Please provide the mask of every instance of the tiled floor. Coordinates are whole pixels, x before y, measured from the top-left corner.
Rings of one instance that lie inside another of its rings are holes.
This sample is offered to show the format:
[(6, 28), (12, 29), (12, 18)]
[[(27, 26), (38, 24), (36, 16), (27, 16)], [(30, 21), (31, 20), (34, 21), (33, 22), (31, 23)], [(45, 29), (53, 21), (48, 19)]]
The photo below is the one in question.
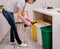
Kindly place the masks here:
[(12, 45), (9, 44), (9, 37), (10, 39), (9, 34), (10, 33), (7, 34), (5, 38), (4, 38), (0, 44), (0, 49), (42, 49), (42, 48), (37, 42), (33, 40), (32, 35), (31, 28), (29, 27), (26, 28), (22, 27), (22, 24), (19, 24), (17, 27), (18, 32), (19, 36), (23, 42), (27, 43), (29, 46), (24, 48), (25, 47), (20, 47), (16, 45), (18, 44)]

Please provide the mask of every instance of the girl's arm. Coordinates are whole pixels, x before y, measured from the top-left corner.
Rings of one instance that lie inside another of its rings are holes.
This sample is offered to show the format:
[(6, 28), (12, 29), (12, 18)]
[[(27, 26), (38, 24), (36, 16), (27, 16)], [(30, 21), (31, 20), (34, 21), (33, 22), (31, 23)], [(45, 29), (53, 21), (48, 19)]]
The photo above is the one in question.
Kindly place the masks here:
[(24, 17), (23, 16), (23, 10), (19, 8), (18, 11), (18, 15), (21, 20), (27, 25), (29, 26), (32, 25), (30, 22), (26, 21)]

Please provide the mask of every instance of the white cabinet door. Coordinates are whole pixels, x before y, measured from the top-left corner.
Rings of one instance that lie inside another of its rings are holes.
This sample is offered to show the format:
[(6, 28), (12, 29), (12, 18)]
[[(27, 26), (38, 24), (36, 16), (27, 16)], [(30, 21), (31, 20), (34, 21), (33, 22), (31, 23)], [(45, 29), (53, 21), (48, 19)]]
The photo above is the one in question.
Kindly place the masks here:
[(2, 14), (1, 12), (0, 15), (0, 43), (2, 39), (3, 39), (10, 29), (10, 26), (3, 15)]
[(55, 15), (53, 19), (53, 49), (60, 49), (60, 15)]

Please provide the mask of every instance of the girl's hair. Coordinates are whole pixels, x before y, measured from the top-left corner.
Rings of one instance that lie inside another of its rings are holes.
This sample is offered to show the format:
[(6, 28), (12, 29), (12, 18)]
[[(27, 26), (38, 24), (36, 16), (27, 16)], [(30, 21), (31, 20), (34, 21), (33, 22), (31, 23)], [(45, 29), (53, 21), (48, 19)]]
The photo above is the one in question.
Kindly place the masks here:
[[(28, 2), (28, 0), (25, 0), (25, 2)], [(33, 0), (34, 3), (36, 0)]]

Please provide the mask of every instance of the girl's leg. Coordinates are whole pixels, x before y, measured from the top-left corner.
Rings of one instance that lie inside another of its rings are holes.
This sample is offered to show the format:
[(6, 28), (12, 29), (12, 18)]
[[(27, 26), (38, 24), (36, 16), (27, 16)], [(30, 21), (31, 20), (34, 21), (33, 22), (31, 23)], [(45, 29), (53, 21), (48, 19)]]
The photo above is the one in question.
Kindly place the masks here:
[(12, 28), (11, 27), (10, 34), (10, 42), (14, 42), (14, 36)]
[(14, 19), (13, 16), (14, 18), (13, 14), (4, 10), (2, 12), (5, 17), (10, 25), (13, 31), (13, 33), (15, 37), (17, 42), (19, 43), (17, 44), (21, 44), (22, 42), (19, 38), (17, 31), (17, 30)]

